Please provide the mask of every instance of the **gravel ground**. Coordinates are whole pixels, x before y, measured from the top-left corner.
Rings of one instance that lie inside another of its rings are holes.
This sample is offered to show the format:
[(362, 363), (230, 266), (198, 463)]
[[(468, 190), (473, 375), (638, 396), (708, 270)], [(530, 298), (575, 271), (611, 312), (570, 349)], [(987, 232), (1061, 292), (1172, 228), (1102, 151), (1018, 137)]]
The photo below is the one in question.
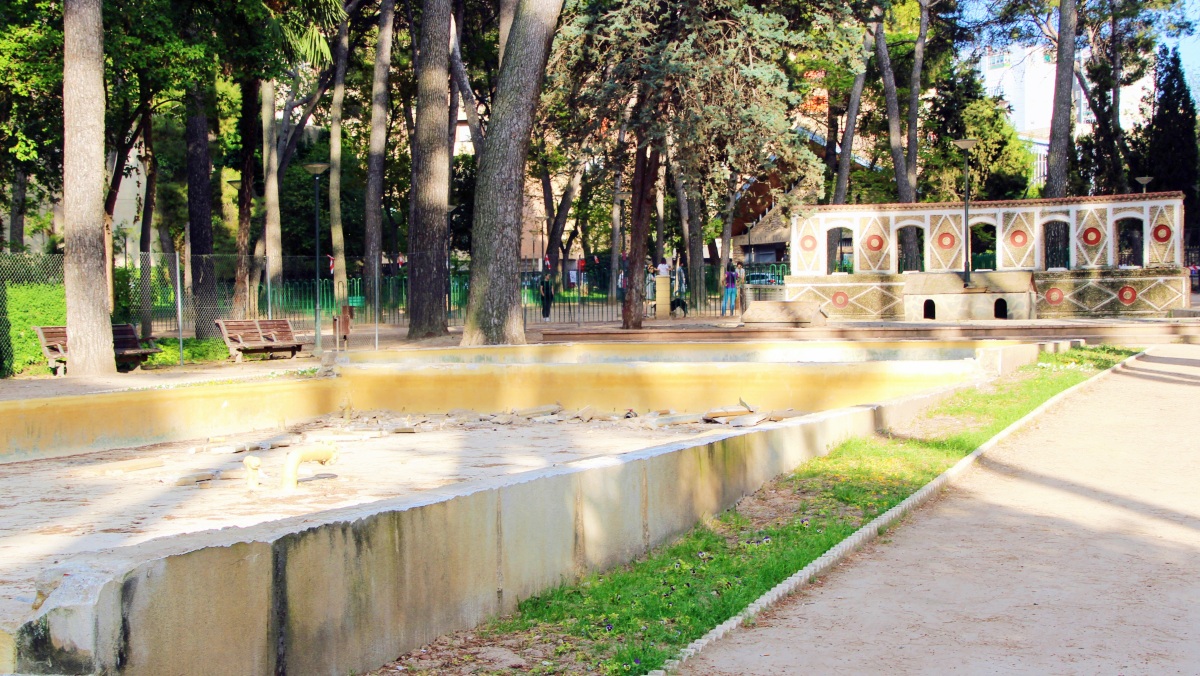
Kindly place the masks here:
[(1200, 346), (1160, 346), (1127, 369), (1060, 402), (1029, 427), (999, 445), (942, 497), (828, 575), (687, 663), (682, 673), (696, 675), (831, 673), (968, 673), (1145, 674), (1199, 673), (1200, 658), (1200, 584), (1194, 567), (1200, 544), (1200, 456), (1194, 396), (1200, 386)]

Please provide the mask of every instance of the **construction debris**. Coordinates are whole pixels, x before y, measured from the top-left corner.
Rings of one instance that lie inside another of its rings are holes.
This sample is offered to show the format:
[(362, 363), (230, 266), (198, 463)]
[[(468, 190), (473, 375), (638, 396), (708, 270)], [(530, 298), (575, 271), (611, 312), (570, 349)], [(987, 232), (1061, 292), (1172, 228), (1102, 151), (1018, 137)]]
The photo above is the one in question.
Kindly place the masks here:
[(552, 404), (517, 410), (513, 412), (516, 416), (530, 418), (551, 415), (563, 410), (563, 406), (556, 404)]
[(768, 418), (768, 414), (762, 413), (751, 413), (740, 416), (730, 419), (728, 424), (732, 427), (748, 427), (757, 425)]

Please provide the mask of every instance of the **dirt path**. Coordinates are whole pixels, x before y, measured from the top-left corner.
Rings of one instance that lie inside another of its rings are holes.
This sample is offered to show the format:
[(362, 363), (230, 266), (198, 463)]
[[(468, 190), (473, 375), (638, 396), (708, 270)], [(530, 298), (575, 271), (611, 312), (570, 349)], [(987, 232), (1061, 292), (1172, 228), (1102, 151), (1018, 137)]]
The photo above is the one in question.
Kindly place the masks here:
[(981, 673), (1156, 674), (1197, 673), (1200, 663), (1200, 576), (1195, 565), (1200, 548), (1200, 402), (1200, 346), (1160, 346), (1127, 370), (1086, 389), (1049, 410), (1037, 423), (1002, 443), (939, 500), (814, 584), (688, 662), (682, 673), (696, 675), (839, 673)]

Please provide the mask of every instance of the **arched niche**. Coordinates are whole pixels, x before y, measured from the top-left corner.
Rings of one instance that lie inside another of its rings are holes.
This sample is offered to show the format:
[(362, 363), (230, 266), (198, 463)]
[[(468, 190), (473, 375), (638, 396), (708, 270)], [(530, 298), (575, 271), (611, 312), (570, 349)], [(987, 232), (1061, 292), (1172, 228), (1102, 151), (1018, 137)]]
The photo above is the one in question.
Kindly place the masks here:
[(828, 230), (826, 235), (827, 241), (827, 275), (839, 272), (854, 273), (854, 239), (853, 232), (850, 228), (840, 227), (833, 227)]
[(1070, 261), (1070, 225), (1063, 221), (1051, 221), (1043, 224), (1043, 261), (1045, 269), (1069, 269)]
[(925, 268), (924, 254), (925, 250), (925, 235), (924, 228), (916, 225), (909, 225), (898, 228), (896, 232), (897, 262), (897, 271), (901, 273), (911, 271), (923, 272)]
[(1116, 247), (1116, 264), (1119, 266), (1144, 267), (1144, 221), (1140, 218), (1126, 217), (1116, 221), (1114, 225), (1114, 235)]
[(986, 222), (976, 222), (971, 225), (971, 270), (997, 270), (997, 228), (994, 223)]

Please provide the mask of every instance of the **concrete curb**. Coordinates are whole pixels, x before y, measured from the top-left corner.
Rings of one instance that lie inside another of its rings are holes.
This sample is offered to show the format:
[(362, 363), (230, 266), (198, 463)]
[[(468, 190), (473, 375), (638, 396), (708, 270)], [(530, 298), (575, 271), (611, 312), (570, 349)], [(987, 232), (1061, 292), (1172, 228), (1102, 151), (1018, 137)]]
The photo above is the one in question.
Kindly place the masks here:
[(905, 500), (863, 526), (824, 554), (765, 593), (739, 613), (717, 626), (682, 650), (675, 659), (667, 661), (662, 668), (648, 672), (648, 676), (664, 676), (678, 671), (679, 667), (736, 628), (828, 572), (847, 557), (899, 521), (903, 516), (926, 503), (973, 465), (979, 458), (1005, 439), (1020, 430), (1063, 399), (1112, 375), (1127, 368), (1129, 363), (1147, 354), (1150, 350), (1144, 350), (1124, 360), (1104, 371), (1055, 395), (995, 435)]

